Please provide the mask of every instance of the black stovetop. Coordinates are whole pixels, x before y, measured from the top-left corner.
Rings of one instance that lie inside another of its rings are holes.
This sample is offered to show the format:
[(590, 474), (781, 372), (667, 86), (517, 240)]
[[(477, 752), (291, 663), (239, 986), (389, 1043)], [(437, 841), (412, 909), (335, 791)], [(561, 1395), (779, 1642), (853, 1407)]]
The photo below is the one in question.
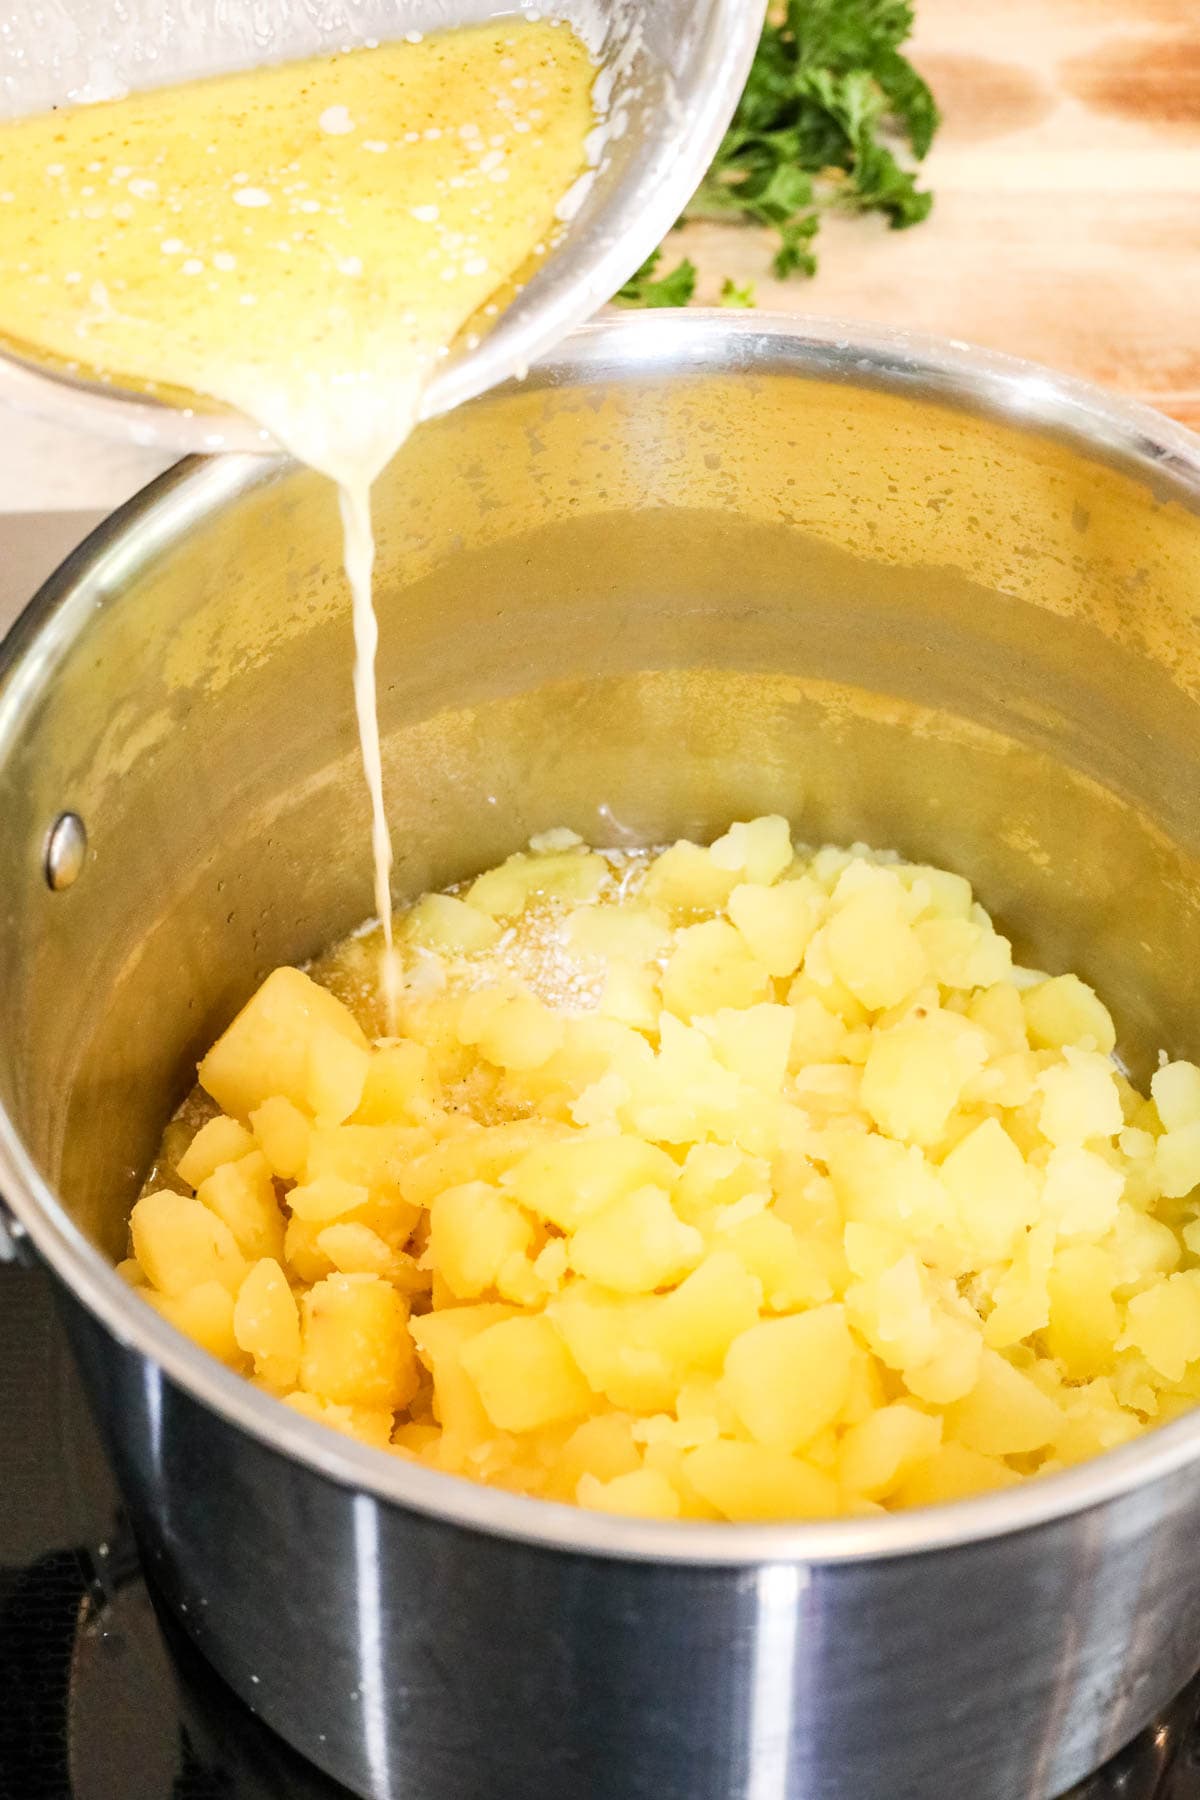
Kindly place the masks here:
[[(92, 1429), (44, 1275), (5, 1267), (0, 1278), (0, 1800), (348, 1800), (345, 1792), (309, 1766), (256, 1720), (208, 1669), (172, 1622), (159, 1614), (123, 1520), (114, 1485)], [(1073, 1792), (1069, 1800), (1200, 1800), (1200, 1676), (1161, 1719), (1100, 1774)]]

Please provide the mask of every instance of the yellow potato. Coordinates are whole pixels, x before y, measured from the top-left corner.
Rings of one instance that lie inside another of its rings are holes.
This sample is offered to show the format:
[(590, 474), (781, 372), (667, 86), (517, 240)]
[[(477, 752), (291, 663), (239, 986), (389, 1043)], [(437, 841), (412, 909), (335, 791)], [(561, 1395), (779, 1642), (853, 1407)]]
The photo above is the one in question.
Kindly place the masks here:
[(252, 1357), (256, 1375), (268, 1386), (281, 1392), (294, 1388), (298, 1377), (301, 1353), (300, 1310), (278, 1261), (266, 1258), (255, 1263), (241, 1284), (233, 1310), (232, 1326), (238, 1347)]
[(296, 968), (279, 968), (270, 975), (202, 1061), (199, 1070), (200, 1083), (226, 1112), (243, 1121), (270, 1096), (282, 1095), (300, 1107), (307, 1104), (309, 1042), (322, 1024), (364, 1050), (367, 1042), (352, 1014), (331, 994)]
[[(682, 841), (656, 856), (590, 853), (571, 832), (550, 832), (463, 891), (422, 896), (398, 923), (410, 962), (395, 1036), (373, 1045), (334, 994), (294, 968), (273, 973), (200, 1065), (203, 1084), (223, 1113), (195, 1130), (196, 1099), (167, 1130), (158, 1167), (178, 1172), (197, 1197), (156, 1189), (136, 1202), (123, 1278), (192, 1339), (306, 1416), (404, 1459), (526, 1493), (638, 1518), (736, 1520), (853, 1516), (965, 1498), (1101, 1453), (1200, 1400), (1200, 1065), (1176, 1059), (1154, 1072), (1149, 1099), (1115, 1066), (1113, 1019), (1085, 982), (1023, 971), (960, 875), (855, 848), (795, 852), (788, 822), (777, 816), (737, 823), (708, 848)], [(321, 965), (326, 978), (375, 1016), (369, 946), (360, 939)]]
[(460, 1354), (463, 1367), (476, 1385), (489, 1419), (501, 1430), (523, 1432), (578, 1417), (589, 1409), (592, 1394), (561, 1336), (550, 1319), (540, 1316), (509, 1319), (491, 1326), (465, 1343)]
[(393, 1410), (406, 1404), (415, 1393), (417, 1376), (414, 1351), (407, 1323), (407, 1307), (391, 1285), (377, 1276), (333, 1274), (316, 1283), (303, 1297), (300, 1378), (303, 1389), (335, 1404)]
[(146, 1195), (134, 1205), (130, 1221), (133, 1252), (149, 1283), (162, 1294), (174, 1296), (213, 1280), (235, 1293), (245, 1272), (246, 1261), (228, 1225), (198, 1200), (165, 1190)]
[(841, 1413), (849, 1391), (855, 1349), (840, 1305), (832, 1304), (755, 1325), (734, 1340), (725, 1359), (723, 1387), (751, 1436), (761, 1444), (793, 1453), (803, 1448)]
[(209, 1353), (228, 1365), (236, 1367), (243, 1362), (234, 1330), (234, 1301), (228, 1287), (219, 1280), (206, 1280), (172, 1295), (144, 1288), (145, 1299), (165, 1318)]
[(203, 1124), (176, 1165), (177, 1171), (183, 1181), (196, 1190), (221, 1164), (236, 1161), (255, 1148), (255, 1141), (250, 1131), (234, 1119), (221, 1115)]

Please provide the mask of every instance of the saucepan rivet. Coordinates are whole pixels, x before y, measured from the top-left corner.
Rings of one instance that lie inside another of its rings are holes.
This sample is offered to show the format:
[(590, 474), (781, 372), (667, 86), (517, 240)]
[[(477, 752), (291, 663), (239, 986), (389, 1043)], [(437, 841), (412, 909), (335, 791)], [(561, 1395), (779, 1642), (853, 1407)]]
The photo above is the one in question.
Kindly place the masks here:
[(66, 811), (59, 815), (48, 833), (44, 861), (44, 874), (51, 891), (62, 891), (72, 886), (82, 872), (87, 850), (87, 831), (82, 819), (74, 812)]

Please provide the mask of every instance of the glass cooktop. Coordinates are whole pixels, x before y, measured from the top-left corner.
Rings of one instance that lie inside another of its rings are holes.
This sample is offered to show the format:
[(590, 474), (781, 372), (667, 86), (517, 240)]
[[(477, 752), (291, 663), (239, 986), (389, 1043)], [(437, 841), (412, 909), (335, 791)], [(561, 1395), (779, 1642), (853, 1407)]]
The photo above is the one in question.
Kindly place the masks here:
[[(0, 1702), (0, 1800), (345, 1800), (346, 1793), (288, 1749), (226, 1689), (157, 1607), (124, 1524), (113, 1480), (97, 1443), (45, 1275), (0, 1266)], [(1200, 1800), (1200, 1677), (1156, 1724), (1069, 1800)]]

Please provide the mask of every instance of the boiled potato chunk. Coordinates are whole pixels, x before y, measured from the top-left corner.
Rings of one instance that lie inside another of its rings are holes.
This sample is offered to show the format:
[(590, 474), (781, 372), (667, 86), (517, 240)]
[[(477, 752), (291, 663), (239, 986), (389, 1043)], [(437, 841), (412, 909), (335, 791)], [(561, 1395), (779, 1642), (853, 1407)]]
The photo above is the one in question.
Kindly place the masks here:
[(145, 1290), (147, 1299), (168, 1321), (212, 1355), (229, 1365), (236, 1366), (242, 1361), (234, 1327), (234, 1301), (228, 1287), (219, 1280), (208, 1280), (173, 1294)]
[(660, 1518), (678, 1518), (681, 1511), (680, 1496), (666, 1475), (652, 1469), (640, 1468), (603, 1481), (586, 1472), (579, 1478), (574, 1497), (581, 1506), (621, 1515)]
[(242, 1254), (250, 1261), (263, 1257), (279, 1258), (283, 1254), (284, 1223), (269, 1165), (262, 1151), (252, 1150), (249, 1154), (219, 1167), (200, 1184), (196, 1197), (228, 1226)]
[(788, 1452), (799, 1451), (840, 1414), (848, 1395), (855, 1351), (841, 1305), (832, 1304), (755, 1325), (734, 1340), (725, 1358), (724, 1389), (746, 1428), (757, 1442)]
[(572, 1235), (569, 1253), (570, 1266), (582, 1275), (612, 1290), (631, 1293), (645, 1293), (677, 1282), (700, 1261), (705, 1247), (701, 1233), (675, 1216), (667, 1191), (648, 1185), (613, 1201), (583, 1221)]
[(525, 1252), (533, 1241), (533, 1227), (525, 1213), (497, 1188), (479, 1181), (449, 1188), (437, 1197), (430, 1210), (429, 1248), (433, 1264), (456, 1299), (475, 1299), (494, 1287), (506, 1261)]
[(416, 1390), (417, 1374), (413, 1342), (408, 1330), (406, 1306), (393, 1287), (378, 1276), (334, 1274), (316, 1283), (303, 1297), (300, 1381), (306, 1391), (334, 1403), (360, 1407), (396, 1409), (408, 1403)]
[(233, 1310), (232, 1326), (238, 1347), (253, 1359), (256, 1375), (268, 1386), (283, 1393), (295, 1387), (298, 1376), (301, 1352), (300, 1316), (296, 1300), (278, 1261), (264, 1257), (253, 1265), (241, 1284)]
[(274, 972), (201, 1063), (202, 1088), (166, 1128), (154, 1186), (134, 1206), (123, 1279), (194, 1341), (302, 1415), (407, 1462), (628, 1519), (742, 1521), (850, 1517), (966, 1499), (1099, 1455), (1200, 1401), (1200, 1064), (1162, 1056), (1146, 1095), (1115, 1060), (1112, 1016), (1080, 977), (1023, 969), (962, 875), (857, 846), (797, 849), (789, 820), (773, 815), (737, 822), (708, 846), (682, 840), (661, 851), (590, 851), (572, 830), (552, 830), (461, 889), (419, 897), (395, 922), (400, 1000), (387, 1037), (371, 1043), (354, 1014), (383, 1025), (373, 937), (358, 935), (315, 967)]
[(226, 1112), (243, 1121), (270, 1097), (281, 1095), (303, 1108), (308, 1102), (309, 1045), (322, 1024), (364, 1050), (368, 1042), (350, 1011), (330, 993), (296, 968), (279, 968), (271, 974), (202, 1061), (198, 1072), (201, 1085)]
[(686, 1454), (682, 1462), (689, 1482), (726, 1519), (740, 1521), (766, 1521), (834, 1516), (840, 1509), (839, 1487), (831, 1477), (805, 1461), (763, 1444), (723, 1440), (699, 1447)]
[(254, 1136), (240, 1122), (221, 1114), (202, 1125), (176, 1166), (181, 1179), (194, 1189), (198, 1188), (220, 1165), (240, 1159), (255, 1148)]
[(875, 1501), (893, 1495), (911, 1469), (932, 1457), (941, 1444), (942, 1420), (901, 1400), (869, 1412), (846, 1431), (840, 1443), (838, 1470), (842, 1485), (851, 1492)]
[(518, 1317), (499, 1322), (471, 1339), (461, 1349), (461, 1362), (477, 1388), (489, 1419), (501, 1430), (524, 1432), (578, 1417), (590, 1408), (591, 1392), (558, 1331), (548, 1317)]
[(130, 1220), (133, 1252), (149, 1283), (162, 1294), (174, 1296), (213, 1280), (235, 1293), (245, 1272), (246, 1261), (228, 1225), (200, 1201), (166, 1190), (146, 1195), (135, 1204)]

